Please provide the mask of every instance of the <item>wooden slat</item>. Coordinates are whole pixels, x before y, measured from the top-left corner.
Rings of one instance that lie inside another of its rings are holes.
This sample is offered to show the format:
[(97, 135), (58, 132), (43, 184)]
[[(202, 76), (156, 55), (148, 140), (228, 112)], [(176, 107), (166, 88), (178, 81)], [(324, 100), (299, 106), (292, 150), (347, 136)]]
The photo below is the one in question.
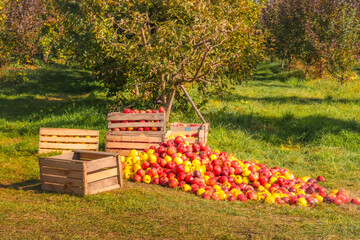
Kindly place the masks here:
[(116, 157), (112, 156), (108, 157), (95, 160), (89, 161), (87, 164), (87, 171), (88, 173), (99, 170), (105, 168), (109, 168), (116, 167)]
[(164, 127), (164, 122), (139, 122), (121, 123), (113, 123), (109, 122), (108, 124), (108, 128), (110, 129), (115, 128), (135, 127)]
[(118, 185), (118, 180), (116, 176), (108, 178), (99, 181), (93, 182), (88, 184), (88, 191), (91, 192), (95, 190), (101, 190), (101, 189), (109, 187), (114, 185)]
[(118, 184), (116, 184), (114, 185), (100, 189), (93, 190), (90, 192), (87, 193), (89, 194), (95, 194), (99, 193), (113, 190), (121, 188), (120, 187), (120, 185)]
[(99, 136), (99, 131), (97, 130), (92, 130), (78, 129), (74, 129), (56, 128), (40, 128), (40, 135), (48, 135), (67, 136), (73, 136), (77, 135), (82, 136)]
[(106, 150), (106, 152), (117, 153), (120, 155), (124, 156), (128, 156), (128, 155), (132, 149), (110, 149), (106, 148), (105, 152)]
[(143, 135), (150, 136), (154, 136), (158, 137), (158, 136), (162, 137), (163, 136), (165, 132), (164, 130), (158, 131), (113, 131), (109, 130), (108, 134), (118, 135), (125, 136), (136, 136)]
[(97, 143), (99, 142), (99, 138), (98, 137), (94, 138), (90, 138), (78, 137), (79, 138), (73, 137), (46, 137), (40, 136), (39, 138), (40, 142), (55, 142), (70, 143), (68, 142), (75, 143), (79, 143), (77, 142), (84, 143)]
[(72, 186), (82, 187), (84, 184), (82, 179), (76, 179), (61, 177), (45, 175), (43, 175), (41, 179), (43, 183), (51, 183), (62, 184)]
[(44, 149), (44, 148), (49, 149), (75, 149), (79, 148), (80, 149), (93, 149), (97, 150), (98, 149), (98, 145), (96, 144), (75, 144), (57, 143), (44, 143), (40, 142), (39, 144), (39, 148)]
[(83, 169), (82, 162), (69, 161), (52, 159), (46, 158), (39, 158), (39, 164), (41, 167), (45, 166), (49, 167), (66, 169), (78, 171), (82, 171)]
[(141, 120), (151, 120), (155, 121), (157, 120), (161, 121), (165, 121), (165, 113), (139, 113), (129, 114), (117, 112), (112, 112), (108, 114), (108, 120), (111, 121), (120, 121), (127, 120), (125, 121), (134, 120), (134, 121)]
[(114, 154), (105, 152), (95, 152), (79, 149), (73, 149), (75, 150), (71, 150), (75, 153), (79, 153), (80, 155), (80, 157), (87, 156), (86, 154), (90, 154), (90, 155), (95, 157), (96, 155), (98, 159), (99, 158), (111, 156), (115, 156), (118, 154)]
[(106, 134), (105, 139), (107, 141), (125, 141), (132, 142), (130, 141), (143, 142), (162, 142), (163, 138), (163, 136), (147, 136), (142, 134), (137, 136), (125, 136), (109, 134)]
[(67, 150), (53, 149), (42, 149), (40, 148), (38, 152), (39, 154), (48, 153), (52, 152), (59, 151), (63, 153), (70, 153), (71, 151), (72, 150)]
[(41, 175), (55, 175), (60, 176), (73, 178), (78, 179), (82, 179), (82, 177), (83, 173), (80, 171), (75, 171), (63, 169), (58, 169), (42, 166), (40, 167), (41, 173)]
[(41, 185), (41, 189), (45, 191), (51, 191), (55, 192), (66, 193), (77, 194), (84, 195), (84, 190), (83, 188), (79, 188), (70, 186), (59, 185), (46, 183), (42, 183)]
[(105, 170), (98, 172), (92, 173), (87, 175), (87, 182), (89, 183), (103, 179), (115, 176), (117, 176), (118, 172), (117, 168), (113, 168), (111, 169)]
[(122, 188), (123, 185), (123, 180), (122, 165), (121, 160), (119, 155), (116, 156), (117, 166), (117, 172), (118, 182)]
[(151, 146), (155, 146), (160, 144), (158, 143), (140, 143), (118, 142), (105, 142), (106, 148), (121, 148), (132, 149), (130, 148), (137, 149), (145, 149), (150, 147)]

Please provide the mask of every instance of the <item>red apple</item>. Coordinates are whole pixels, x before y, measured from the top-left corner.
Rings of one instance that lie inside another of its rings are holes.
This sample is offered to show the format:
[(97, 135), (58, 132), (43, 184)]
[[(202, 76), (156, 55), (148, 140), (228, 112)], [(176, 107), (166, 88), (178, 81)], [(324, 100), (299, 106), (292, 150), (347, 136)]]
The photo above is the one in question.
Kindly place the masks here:
[(140, 183), (142, 181), (142, 177), (140, 175), (136, 174), (134, 176), (134, 181)]
[(165, 111), (164, 107), (159, 107), (158, 111), (161, 113), (165, 113)]

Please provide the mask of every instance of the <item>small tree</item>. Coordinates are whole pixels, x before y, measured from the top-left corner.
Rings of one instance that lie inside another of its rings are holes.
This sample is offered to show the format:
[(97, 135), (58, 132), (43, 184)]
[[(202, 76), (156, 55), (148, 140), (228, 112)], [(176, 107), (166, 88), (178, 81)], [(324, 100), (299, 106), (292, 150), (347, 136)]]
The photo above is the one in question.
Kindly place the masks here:
[[(68, 1), (64, 2), (63, 9), (73, 9), (68, 14), (68, 30), (75, 34), (69, 39), (78, 58), (92, 68), (97, 75), (109, 89), (110, 94), (115, 95), (127, 88), (131, 88), (143, 99), (147, 97), (166, 105), (170, 110), (172, 101), (170, 96), (179, 84), (196, 83), (202, 86), (213, 84), (224, 87), (226, 83), (221, 76), (233, 74), (231, 80), (235, 82), (240, 82), (251, 75), (251, 71), (261, 58), (263, 42), (263, 37), (254, 26), (257, 20), (261, 5), (252, 1), (204, 1), (194, 0), (186, 1), (176, 0), (162, 1), (154, 0), (142, 1), (127, 0), (123, 1), (95, 1), (78, 4)], [(136, 92), (136, 88), (140, 89), (140, 93)]]

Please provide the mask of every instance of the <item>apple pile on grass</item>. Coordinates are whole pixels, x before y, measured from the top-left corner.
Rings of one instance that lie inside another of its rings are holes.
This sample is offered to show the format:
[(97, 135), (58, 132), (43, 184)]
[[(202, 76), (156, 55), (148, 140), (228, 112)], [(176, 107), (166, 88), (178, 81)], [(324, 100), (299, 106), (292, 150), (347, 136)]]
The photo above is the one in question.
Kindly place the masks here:
[(236, 201), (256, 201), (260, 202), (306, 206), (312, 206), (322, 202), (340, 204), (351, 202), (355, 204), (360, 204), (359, 198), (350, 199), (349, 194), (343, 190), (332, 190), (329, 194), (324, 187), (319, 185), (319, 182), (325, 181), (324, 177), (312, 178), (308, 176), (296, 177), (288, 169), (276, 167), (271, 168), (257, 162), (243, 161), (230, 154), (217, 150), (211, 151), (211, 148), (203, 143), (193, 144), (188, 144), (183, 137), (179, 136), (174, 139), (171, 139), (157, 147), (153, 146), (141, 152), (134, 150), (130, 152), (128, 157), (122, 156), (124, 178), (149, 184), (157, 184), (171, 188), (179, 188), (184, 191), (192, 193), (205, 199)]
[[(110, 130), (115, 131), (160, 131), (161, 129), (157, 127), (128, 127), (126, 128), (113, 128)], [(145, 110), (137, 110), (139, 109), (131, 110), (130, 108), (126, 108), (123, 112), (124, 113), (130, 114), (145, 113), (165, 113), (165, 111), (164, 107), (159, 107), (159, 109), (157, 110), (153, 110), (149, 109)], [(139, 122), (149, 122), (149, 120), (143, 120), (135, 121), (131, 120), (127, 121), (128, 120), (119, 121), (113, 120), (110, 122), (115, 123), (120, 123)], [(155, 122), (160, 122), (158, 121), (152, 121)]]

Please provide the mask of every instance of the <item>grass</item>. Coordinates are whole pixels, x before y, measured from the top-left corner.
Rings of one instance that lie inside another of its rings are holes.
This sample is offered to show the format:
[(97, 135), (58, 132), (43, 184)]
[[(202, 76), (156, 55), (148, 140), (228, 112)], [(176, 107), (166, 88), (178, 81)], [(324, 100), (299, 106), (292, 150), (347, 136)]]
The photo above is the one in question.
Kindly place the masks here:
[[(268, 205), (259, 203), (237, 203), (208, 201), (180, 191), (149, 185), (126, 182), (125, 187), (120, 190), (84, 197), (44, 192), (39, 188), (39, 171), (37, 162), (38, 134), (39, 126), (97, 129), (101, 132), (101, 148), (104, 149), (103, 141), (106, 130), (106, 114), (109, 108), (100, 84), (91, 80), (89, 72), (76, 69), (69, 69), (59, 65), (53, 65), (32, 69), (15, 69), (0, 77), (0, 233), (1, 239), (130, 239), (152, 239), (156, 238), (195, 239), (213, 238), (218, 239), (357, 239), (360, 231), (360, 208), (352, 205), (337, 206), (321, 204), (313, 208)], [(282, 72), (278, 63), (264, 63), (255, 71), (254, 80), (221, 95), (211, 96), (210, 101), (200, 109), (211, 123), (211, 131), (208, 142), (211, 147), (234, 153), (242, 159), (255, 160), (274, 166), (287, 167), (297, 176), (315, 176), (322, 175), (328, 180), (323, 184), (327, 189), (344, 188), (351, 192), (352, 196), (360, 197), (360, 110), (360, 83), (350, 82), (342, 86), (328, 81), (304, 81), (299, 72)], [(190, 111), (172, 113), (171, 121), (186, 121), (199, 122), (195, 114)]]

